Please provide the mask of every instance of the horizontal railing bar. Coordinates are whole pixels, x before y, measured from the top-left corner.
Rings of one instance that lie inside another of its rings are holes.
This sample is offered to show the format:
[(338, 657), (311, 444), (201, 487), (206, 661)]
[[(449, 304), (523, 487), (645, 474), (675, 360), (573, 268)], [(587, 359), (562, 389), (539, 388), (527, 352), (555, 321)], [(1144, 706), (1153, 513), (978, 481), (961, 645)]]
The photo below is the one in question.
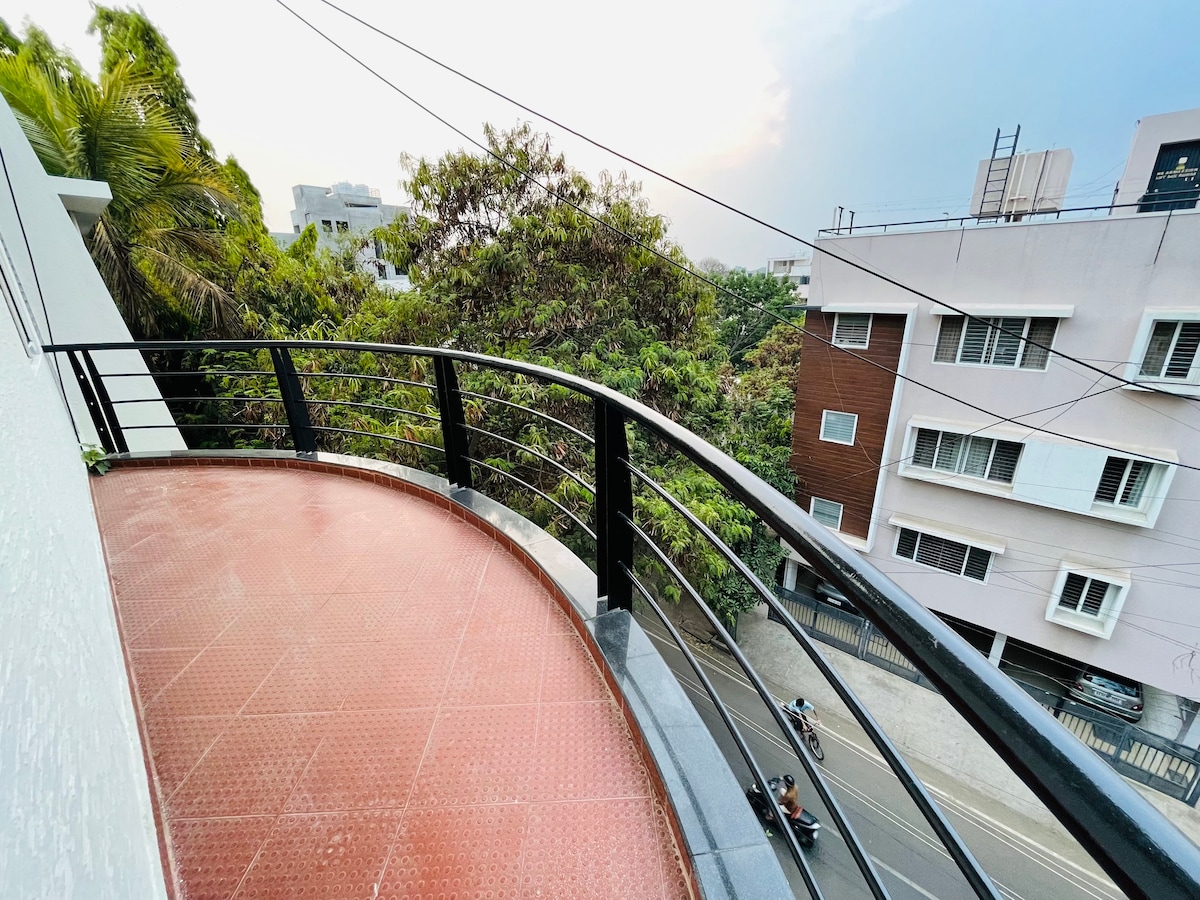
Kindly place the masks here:
[(577, 436), (594, 445), (595, 441), (594, 437), (573, 426), (554, 417), (533, 408), (500, 398), (468, 391), (459, 391), (462, 396), (498, 403), (539, 417), (573, 433)]
[(186, 372), (181, 373), (175, 372), (169, 373), (146, 371), (144, 372), (130, 372), (108, 373), (101, 373), (102, 379), (114, 378), (139, 377), (143, 378), (170, 377), (180, 374), (190, 374)]
[[(819, 229), (817, 234), (847, 235), (871, 229), (894, 228), (916, 225), (943, 225), (979, 221), (991, 221), (1001, 218), (1020, 216), (1022, 220), (1037, 217), (1052, 217), (1058, 220), (1063, 214), (1132, 208), (1149, 205), (1170, 203), (1195, 199), (1200, 200), (1200, 190), (1192, 189), (1148, 195), (1138, 202), (1119, 204), (1104, 204), (1092, 206), (1017, 212), (1000, 210), (994, 213), (947, 218), (866, 224), (848, 224), (832, 228)], [(1176, 194), (1188, 195), (1171, 199)], [(1157, 210), (1165, 213), (1170, 210)]]
[(391, 412), (418, 417), (430, 421), (441, 421), (438, 416), (404, 408), (393, 407), (367, 403), (350, 401), (306, 399), (306, 404), (322, 406), (340, 406), (371, 409), (384, 412)]
[(233, 370), (211, 369), (200, 369), (198, 370), (180, 370), (179, 372), (163, 373), (155, 373), (161, 375), (207, 375), (234, 376), (267, 376), (275, 379), (276, 373), (272, 371), (258, 370)]
[[(700, 682), (750, 770), (759, 789), (773, 806), (776, 818), (790, 852), (798, 866), (811, 898), (822, 898), (823, 894), (792, 828), (786, 824), (786, 814), (768, 783), (768, 779), (707, 674), (672, 622), (635, 574), (622, 564), (622, 569), (632, 585), (641, 595), (654, 612)], [(637, 679), (630, 679), (628, 683), (637, 689)], [(681, 777), (687, 778), (686, 770), (681, 768)]]
[(469, 425), (465, 425), (468, 430), (479, 434), (494, 438), (502, 442), (524, 451), (550, 464), (575, 481), (586, 490), (594, 494), (596, 489), (566, 467), (551, 458), (524, 444), (483, 429)]
[(198, 423), (181, 423), (121, 426), (123, 431), (136, 430), (165, 429), (191, 429), (214, 428), (255, 430), (274, 429), (287, 430), (289, 425), (285, 422), (277, 424)]
[(977, 896), (1001, 899), (990, 879), (918, 778), (850, 686), (828, 662), (816, 644), (779, 602), (774, 594), (741, 559), (706, 525), (677, 499), (638, 468), (626, 462), (631, 473), (649, 487), (708, 540), (711, 544), (755, 590), (770, 608), (784, 617), (786, 627), (846, 705), (889, 766), (976, 892)]
[(403, 385), (420, 388), (436, 392), (436, 386), (423, 382), (386, 376), (330, 372), (297, 372), (298, 376), (304, 378), (314, 377), (319, 378), (339, 378), (369, 380)]
[(438, 446), (400, 437), (352, 429), (329, 426), (318, 426), (314, 425), (310, 427), (315, 431), (351, 434), (386, 440), (432, 450), (444, 454), (444, 449)]
[(111, 401), (113, 405), (121, 404), (162, 402), (167, 403), (176, 403), (191, 402), (202, 403), (222, 401), (241, 402), (272, 402), (276, 403), (283, 402), (281, 397), (218, 396), (212, 397), (191, 396), (193, 397), (161, 397), (137, 398)]
[(607, 404), (688, 458), (764, 521), (822, 577), (847, 594), (866, 616), (926, 677), (1130, 897), (1200, 896), (1200, 850), (1098, 757), (1050, 717), (1031, 697), (993, 666), (952, 629), (875, 567), (753, 472), (678, 423), (609, 387), (539, 365), (447, 348), (345, 342), (261, 341), (171, 341), (47, 344), (44, 352), (195, 349), (199, 346), (213, 351), (283, 349), (367, 352), (453, 360), (557, 384)]
[(779, 726), (821, 799), (828, 809), (852, 856), (875, 898), (885, 900), (889, 895), (859, 838), (810, 754), (809, 750), (790, 725), (767, 687), (723, 624), (671, 559), (643, 529), (627, 516), (620, 514), (626, 523), (652, 553), (667, 569), (696, 605), (723, 642)]
[(574, 514), (560, 503), (537, 488), (514, 475), (473, 457), (466, 456), (467, 461), (483, 467), (513, 481), (519, 485), (531, 491), (553, 505), (566, 515), (585, 533), (594, 541), (596, 536), (595, 532), (585, 524)]

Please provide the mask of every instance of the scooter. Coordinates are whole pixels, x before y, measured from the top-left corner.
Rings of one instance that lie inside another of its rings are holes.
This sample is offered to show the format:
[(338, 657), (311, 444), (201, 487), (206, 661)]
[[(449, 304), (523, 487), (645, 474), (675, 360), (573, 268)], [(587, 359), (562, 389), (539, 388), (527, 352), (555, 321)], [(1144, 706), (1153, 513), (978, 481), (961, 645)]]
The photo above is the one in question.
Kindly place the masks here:
[[(802, 808), (799, 816), (786, 818), (802, 847), (810, 847), (814, 845), (822, 826), (817, 818), (806, 809)], [(768, 825), (778, 824), (773, 807), (768, 798), (763, 795), (756, 783), (751, 785), (745, 792), (748, 802), (762, 821)], [(768, 782), (769, 789), (773, 792), (777, 790), (781, 780), (780, 777), (773, 777)]]

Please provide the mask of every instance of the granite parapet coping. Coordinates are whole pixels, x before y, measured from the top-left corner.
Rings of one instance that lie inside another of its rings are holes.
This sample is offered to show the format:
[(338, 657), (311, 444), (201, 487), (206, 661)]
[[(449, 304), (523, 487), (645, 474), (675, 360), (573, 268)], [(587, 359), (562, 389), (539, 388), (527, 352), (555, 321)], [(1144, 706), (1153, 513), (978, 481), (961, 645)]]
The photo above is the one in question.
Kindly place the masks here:
[(708, 900), (789, 897), (793, 895), (775, 853), (715, 741), (671, 671), (637, 621), (625, 610), (608, 610), (603, 598), (597, 597), (595, 573), (560, 541), (511, 509), (471, 489), (455, 487), (440, 477), (398, 464), (336, 454), (261, 450), (207, 450), (116, 454), (109, 457), (114, 466), (201, 465), (263, 466), (312, 470), (352, 477), (410, 492), (446, 508), (489, 533), (537, 575), (545, 587), (558, 595), (619, 703), (665, 805), (675, 813), (670, 820), (680, 846), (687, 850), (690, 873), (700, 896)]

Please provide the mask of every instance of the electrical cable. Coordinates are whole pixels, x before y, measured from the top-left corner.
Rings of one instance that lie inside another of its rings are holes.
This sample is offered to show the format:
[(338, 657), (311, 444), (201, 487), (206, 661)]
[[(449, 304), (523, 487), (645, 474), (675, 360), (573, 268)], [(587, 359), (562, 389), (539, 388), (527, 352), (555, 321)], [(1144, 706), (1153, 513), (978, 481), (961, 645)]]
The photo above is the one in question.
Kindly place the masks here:
[[(1023, 416), (1003, 417), (987, 409), (930, 386), (852, 351), (797, 325), (786, 318), (747, 299), (673, 259), (668, 255), (644, 243), (555, 191), (468, 134), (419, 101), (322, 31), (281, 0), (274, 0), (277, 4), (358, 65), (424, 112), (497, 161), (559, 201), (579, 212), (596, 223), (666, 263), (742, 303), (829, 346), (833, 347), (866, 364), (1000, 421), (1015, 421)], [(1087, 439), (1043, 429), (1036, 429), (1041, 433), (1156, 463), (1200, 471), (1200, 466), (1177, 462), (1117, 448)], [(896, 286), (915, 293), (940, 305), (948, 305), (896, 282)], [(1035, 427), (1025, 423), (1017, 422), (1024, 427)], [(1174, 397), (1170, 392), (1156, 391)], [(866, 268), (848, 262), (856, 268)], [(1088, 368), (1104, 372), (1089, 365)], [(1043, 349), (1050, 349), (1028, 342)]]
[[(795, 241), (812, 250), (888, 283), (895, 287), (974, 321), (982, 321), (998, 331), (1025, 340), (1027, 344), (1069, 360), (1082, 367), (1137, 388), (1174, 397), (1179, 395), (1156, 388), (1151, 385), (1111, 374), (1083, 360), (1025, 338), (1021, 334), (998, 325), (903, 283), (864, 264), (857, 263), (710, 195), (596, 140), (550, 116), (536, 110), (445, 63), (328, 0), (319, 0), (323, 4), (386, 39), (526, 112), (547, 122), (607, 153), (660, 178), (675, 186), (769, 230)], [(280, 0), (275, 1), (347, 55), (415, 103), (411, 98), (327, 36)], [(472, 140), (443, 119), (435, 117), (467, 139)]]

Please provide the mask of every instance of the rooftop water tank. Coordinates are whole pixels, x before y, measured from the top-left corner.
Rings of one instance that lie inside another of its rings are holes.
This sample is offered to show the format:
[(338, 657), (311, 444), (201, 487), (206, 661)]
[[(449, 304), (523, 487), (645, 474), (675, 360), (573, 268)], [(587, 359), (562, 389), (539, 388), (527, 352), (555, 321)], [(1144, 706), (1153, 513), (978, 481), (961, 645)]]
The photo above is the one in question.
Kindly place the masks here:
[[(1074, 155), (1069, 148), (1053, 150), (1021, 153), (1005, 158), (987, 159), (980, 161), (971, 201), (971, 215), (979, 217), (1018, 216), (1033, 212), (1054, 211), (1062, 208)], [(1003, 183), (1002, 192), (996, 187)]]

